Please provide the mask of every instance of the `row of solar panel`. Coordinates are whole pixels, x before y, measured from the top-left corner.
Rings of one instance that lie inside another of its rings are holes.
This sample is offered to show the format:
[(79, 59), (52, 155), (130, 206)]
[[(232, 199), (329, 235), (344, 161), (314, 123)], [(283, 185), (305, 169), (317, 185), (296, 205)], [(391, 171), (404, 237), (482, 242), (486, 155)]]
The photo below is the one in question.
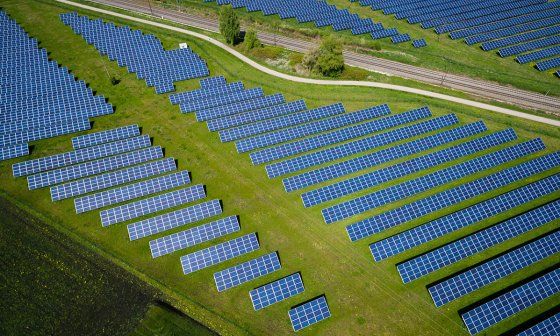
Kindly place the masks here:
[[(74, 200), (77, 214), (106, 207), (100, 213), (102, 225), (107, 226), (193, 202), (206, 196), (204, 189), (201, 185), (184, 188), (190, 181), (189, 173), (185, 171), (162, 175), (176, 169), (175, 161), (165, 159), (114, 171), (109, 170), (122, 168), (117, 165), (98, 169), (95, 173), (102, 174), (71, 182), (74, 186), (75, 193), (66, 194), (63, 198), (90, 193)], [(141, 134), (137, 124), (72, 138), (75, 151), (58, 154), (18, 163), (13, 165), (13, 176), (34, 176), (47, 173), (63, 176), (71, 180), (79, 176), (89, 176), (92, 172), (91, 167), (102, 167), (100, 160), (109, 160), (120, 155), (130, 155), (128, 163), (135, 164), (142, 161), (142, 155), (136, 150), (144, 148), (149, 151), (151, 143), (149, 136)], [(237, 216), (230, 216), (152, 240), (149, 244), (153, 259), (240, 231), (240, 227)], [(129, 239), (134, 240), (203, 220), (222, 213), (219, 200), (212, 200), (139, 221), (128, 225)], [(220, 263), (259, 249), (259, 244), (256, 234), (252, 233), (182, 256), (181, 263), (186, 274)], [(281, 266), (278, 253), (272, 252), (215, 273), (214, 278), (218, 291), (223, 291), (279, 270)], [(251, 297), (255, 306), (259, 309), (297, 294), (303, 290), (303, 284), (298, 273), (297, 290), (291, 285), (277, 286), (293, 278), (286, 277), (251, 291)], [(289, 316), (293, 321), (294, 329), (298, 330), (330, 316), (326, 301), (324, 297), (314, 300), (315, 304), (306, 303), (290, 310)], [(62, 169), (72, 173), (66, 174), (56, 173)], [(136, 201), (108, 208), (132, 200)], [(59, 188), (65, 184), (52, 187)], [(154, 194), (159, 195), (144, 198)]]
[(144, 79), (149, 87), (154, 86), (157, 93), (162, 93), (174, 91), (174, 82), (189, 79), (208, 76), (209, 72), (205, 62), (197, 55), (188, 48), (184, 48), (166, 51), (154, 35), (144, 35), (139, 31), (134, 31), (127, 27), (118, 27), (111, 23), (105, 23), (100, 20), (91, 20), (76, 13), (66, 13), (60, 15), (62, 22), (69, 26), (78, 34), (82, 35), (87, 42), (95, 46), (101, 54), (108, 55), (109, 59), (118, 61), (119, 66), (126, 66), (129, 72), (135, 73), (139, 79)]
[[(210, 130), (220, 130), (221, 135), (234, 130), (238, 152), (251, 151), (250, 157), (255, 164), (273, 161), (292, 155), (302, 154), (286, 161), (302, 162), (300, 158), (311, 154), (307, 165), (321, 164), (371, 148), (358, 143), (368, 144), (365, 139), (391, 134), (387, 138), (390, 142), (399, 140), (400, 131), (407, 138), (454, 125), (459, 120), (452, 115), (421, 121), (432, 113), (426, 108), (411, 111), (392, 116), (383, 116), (390, 113), (386, 105), (345, 114), (341, 104), (335, 115), (321, 115), (316, 118), (285, 125), (275, 121), (292, 119), (302, 111), (267, 115), (276, 107), (267, 108), (264, 118), (251, 119), (261, 110), (245, 108), (241, 99), (236, 113), (227, 116), (225, 123), (218, 117), (208, 122)], [(381, 205), (408, 197), (483, 171), (487, 171), (543, 150), (544, 145), (540, 138), (504, 147), (518, 137), (511, 128), (480, 137), (341, 182), (302, 194), (305, 206), (315, 205), (413, 173), (481, 152), (485, 154), (417, 178), (322, 210), (327, 222), (333, 222)], [(558, 167), (560, 162), (560, 153), (553, 153), (524, 162), (390, 211), (351, 225), (347, 229), (352, 240), (359, 239), (463, 201)], [(371, 244), (370, 248), (376, 262), (508, 210), (555, 193), (559, 190), (560, 175), (553, 175), (435, 221)], [(555, 202), (476, 235), (468, 236), (453, 245), (402, 263), (397, 266), (405, 283), (411, 281), (498, 243), (548, 223), (558, 217)], [(298, 184), (286, 189), (293, 190), (351, 173), (389, 161), (477, 135), (488, 130), (482, 121), (450, 129), (332, 165), (301, 174)], [(537, 262), (557, 252), (553, 247), (558, 236), (548, 236), (496, 261), (490, 261), (487, 267), (497, 267), (504, 259), (508, 265), (505, 275), (532, 263)], [(321, 150), (321, 147), (364, 136), (364, 139)], [(329, 131), (340, 136), (330, 136), (334, 141), (315, 145), (312, 139), (328, 139)], [(471, 254), (457, 255), (458, 246), (462, 246)], [(521, 225), (517, 231), (513, 225), (521, 221), (532, 223)], [(397, 128), (411, 121), (420, 121), (413, 125)], [(288, 177), (283, 181), (293, 181), (297, 176)], [(388, 129), (385, 133), (369, 135), (373, 132), (384, 132), (384, 127)], [(318, 148), (316, 153), (300, 154)], [(465, 284), (458, 283), (456, 288), (463, 288)], [(257, 299), (254, 304), (258, 307), (262, 303)], [(392, 124), (384, 124), (392, 120), (399, 121)], [(267, 125), (282, 125), (278, 129)], [(487, 151), (499, 145), (499, 150)], [(534, 256), (522, 260), (520, 256)], [(284, 103), (275, 108), (284, 108)]]
[(2, 63), (0, 70), (0, 95), (2, 102), (0, 106), (0, 160), (5, 160), (29, 154), (29, 142), (86, 130), (91, 127), (88, 117), (93, 117), (113, 113), (113, 107), (101, 96), (94, 96), (92, 90), (86, 87), (84, 82), (76, 81), (66, 68), (59, 68), (58, 64), (49, 60), (45, 49), (39, 49), (35, 39), (31, 39), (19, 25), (2, 11), (1, 23), (4, 34), (1, 41), (0, 56)]

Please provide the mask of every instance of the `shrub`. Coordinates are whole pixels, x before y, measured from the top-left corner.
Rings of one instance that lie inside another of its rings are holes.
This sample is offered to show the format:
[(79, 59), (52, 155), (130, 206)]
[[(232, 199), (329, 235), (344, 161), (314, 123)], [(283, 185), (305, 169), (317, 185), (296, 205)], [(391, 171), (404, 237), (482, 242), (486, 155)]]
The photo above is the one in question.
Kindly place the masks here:
[(340, 43), (331, 37), (325, 38), (317, 49), (311, 51), (303, 57), (302, 65), (314, 73), (329, 77), (338, 77), (344, 69), (344, 60), (342, 52), (342, 47)]
[(221, 35), (225, 37), (226, 43), (233, 45), (235, 44), (239, 37), (240, 33), (240, 22), (238, 16), (232, 8), (228, 6), (223, 6), (220, 11), (219, 22), (219, 28)]
[(244, 39), (244, 46), (246, 50), (252, 50), (252, 49), (261, 47), (262, 45), (257, 36), (257, 34), (255, 30), (249, 29), (246, 33)]

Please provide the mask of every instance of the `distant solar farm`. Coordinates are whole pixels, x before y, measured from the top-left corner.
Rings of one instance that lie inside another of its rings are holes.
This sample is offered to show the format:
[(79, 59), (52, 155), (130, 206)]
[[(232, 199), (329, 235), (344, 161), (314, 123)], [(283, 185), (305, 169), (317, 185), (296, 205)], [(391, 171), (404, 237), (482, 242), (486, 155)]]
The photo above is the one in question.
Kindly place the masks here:
[[(299, 195), (295, 210), (307, 214), (318, 209), (324, 223), (352, 249), (362, 249), (364, 240), (372, 268), (385, 263), (396, 269), (406, 293), (416, 295), (410, 284), (432, 276), (423, 291), (432, 298), (434, 309), (450, 309), (461, 318), (465, 334), (484, 334), (489, 328), (505, 323), (522, 335), (553, 335), (560, 330), (560, 314), (553, 309), (531, 317), (529, 323), (512, 322), (516, 315), (560, 294), (560, 270), (557, 260), (560, 250), (560, 151), (550, 150), (541, 138), (521, 139), (515, 128), (490, 129), (485, 120), (464, 123), (460, 112), (434, 113), (435, 107), (420, 105), (396, 114), (389, 104), (378, 104), (349, 112), (342, 102), (311, 108), (304, 99), (289, 100), (284, 92), (271, 92), (212, 72), (206, 61), (191, 48), (166, 49), (156, 35), (68, 11), (58, 18), (67, 28), (109, 60), (133, 74), (177, 112), (174, 118), (205, 124), (209, 138), (225, 150), (236, 149), (239, 161), (248, 160), (266, 176), (266, 184), (281, 185), (287, 195)], [(329, 291), (328, 279), (316, 279), (312, 270), (286, 271), (291, 261), (272, 239), (262, 239), (257, 231), (243, 227), (246, 214), (224, 215), (225, 204), (201, 183), (192, 183), (198, 171), (189, 169), (190, 162), (176, 161), (179, 149), (164, 151), (163, 145), (153, 145), (159, 139), (143, 133), (142, 124), (123, 124), (92, 130), (92, 121), (114, 112), (113, 106), (58, 64), (8, 15), (0, 10), (2, 68), (0, 73), (2, 146), (0, 160), (8, 160), (14, 180), (25, 179), (30, 194), (47, 190), (54, 207), (71, 199), (76, 217), (93, 216), (100, 234), (113, 234), (112, 228), (125, 225), (129, 245), (143, 243), (150, 267), (157, 267), (165, 256), (172, 256), (182, 278), (192, 277), (195, 272), (210, 270), (213, 274), (201, 280), (212, 283), (216, 296), (228, 296), (236, 286), (251, 285), (242, 299), (251, 300), (253, 319), (281, 302), (290, 303), (279, 323), (295, 332), (315, 334), (316, 326), (336, 321), (339, 299)], [(542, 71), (560, 66), (559, 50), (559, 2), (533, 1), (467, 1), (459, 7), (454, 1), (415, 0), (360, 1), (360, 3), (410, 21), (473, 44), (481, 43), (484, 50), (498, 50), (501, 57), (516, 55), (520, 64), (546, 59), (536, 65)], [(393, 43), (409, 42), (411, 37), (320, 1), (221, 1), (217, 2), (307, 22), (380, 38), (390, 37)], [(72, 150), (29, 159), (18, 158), (30, 154), (28, 142), (79, 132), (69, 140)], [(482, 291), (515, 275), (515, 284), (494, 292)], [(522, 271), (555, 258), (553, 265), (534, 275)], [(180, 81), (197, 80), (194, 90), (176, 90)], [(449, 276), (434, 278), (436, 271), (460, 265)], [(306, 282), (325, 283), (322, 291), (307, 291)], [(185, 152), (202, 139), (185, 138), (186, 147)], [(326, 334), (338, 334), (345, 328), (334, 324)], [(414, 40), (414, 47), (426, 46), (423, 40)], [(540, 231), (539, 237), (527, 238), (527, 233)], [(461, 299), (469, 305), (449, 307)], [(512, 215), (510, 211), (523, 207), (526, 211)], [(411, 256), (394, 263), (395, 256)], [(463, 23), (478, 17), (472, 26)], [(475, 232), (465, 233), (463, 229), (476, 228)], [(417, 246), (430, 248), (416, 253)]]

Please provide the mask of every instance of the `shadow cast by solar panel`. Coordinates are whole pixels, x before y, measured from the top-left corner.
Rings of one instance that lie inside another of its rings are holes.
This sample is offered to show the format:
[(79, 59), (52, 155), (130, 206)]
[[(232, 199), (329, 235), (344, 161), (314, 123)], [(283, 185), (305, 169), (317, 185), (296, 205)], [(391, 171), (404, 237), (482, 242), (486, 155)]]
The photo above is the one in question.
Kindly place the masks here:
[[(469, 266), (437, 280), (429, 283), (425, 286), (427, 290), (428, 288), (446, 281), (460, 274), (473, 269), (486, 263), (491, 260), (496, 259), (513, 251), (521, 248), (537, 241), (547, 236), (557, 233), (560, 229), (554, 229), (544, 233), (532, 239), (523, 241), (523, 242), (508, 249), (481, 261), (475, 264)], [(475, 254), (475, 256), (479, 254), (484, 253), (487, 249), (491, 249), (502, 244), (508, 243), (507, 242), (512, 239), (509, 239), (496, 245), (493, 245)], [(475, 234), (497, 225), (509, 220), (510, 219), (505, 219), (505, 220), (490, 226), (468, 235), (467, 237)], [(440, 246), (419, 255), (423, 255), (431, 252), (441, 247)], [(445, 245), (451, 244), (455, 242), (464, 238), (465, 237), (460, 238)], [(466, 259), (462, 259), (454, 263), (455, 264), (459, 263), (464, 261)], [(522, 233), (522, 235), (530, 233), (530, 231), (528, 232)], [(518, 215), (511, 218), (519, 217), (521, 214)], [(530, 267), (533, 265), (528, 265), (526, 267)], [(512, 273), (515, 274), (520, 271)], [(544, 259), (552, 257), (550, 256)], [(414, 259), (414, 257), (409, 259)]]
[(493, 300), (500, 296), (526, 284), (538, 278), (559, 268), (560, 266), (560, 262), (553, 265), (534, 274), (529, 277), (508, 286), (482, 299), (467, 306), (463, 307), (458, 310), (458, 314), (461, 315), (477, 307)]
[(560, 303), (553, 308), (537, 316), (532, 318), (525, 322), (511, 329), (506, 332), (501, 334), (500, 336), (512, 336), (517, 335), (527, 329), (532, 327), (537, 324), (559, 313), (560, 313)]

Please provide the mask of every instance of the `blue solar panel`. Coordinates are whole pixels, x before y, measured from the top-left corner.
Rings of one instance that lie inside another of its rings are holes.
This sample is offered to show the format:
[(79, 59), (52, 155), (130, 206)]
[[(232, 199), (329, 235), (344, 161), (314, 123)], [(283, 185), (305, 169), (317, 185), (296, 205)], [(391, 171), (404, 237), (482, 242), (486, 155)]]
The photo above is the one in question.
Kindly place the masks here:
[(461, 316), (471, 334), (476, 334), (501, 321), (553, 295), (560, 291), (560, 269), (556, 269), (538, 278), (520, 286), (492, 300), (463, 313)]
[(351, 240), (355, 241), (423, 216), (438, 210), (502, 187), (514, 182), (519, 181), (538, 173), (544, 172), (559, 165), (560, 161), (560, 152), (556, 152), (515, 166), (436, 194), (369, 218), (354, 224), (347, 226), (347, 231)]
[(58, 169), (40, 173), (33, 175), (27, 177), (28, 181), (28, 186), (30, 190), (78, 179), (84, 177), (133, 165), (139, 163), (157, 159), (163, 157), (162, 147), (156, 146), (114, 156), (100, 159)]
[(322, 296), (318, 298), (293, 308), (289, 310), (289, 315), (293, 328), (296, 332), (313, 324), (321, 321), (331, 316), (331, 314), (325, 297)]
[[(230, 129), (220, 131), (220, 138), (222, 142), (226, 142), (240, 139), (278, 129), (295, 125), (343, 113), (345, 109), (341, 103), (336, 104), (334, 104), (313, 109), (291, 114), (268, 120), (264, 120), (259, 122)], [(237, 148), (238, 152), (244, 149), (240, 148)]]
[[(554, 17), (543, 20), (530, 22), (526, 24), (518, 25), (504, 29), (492, 31), (490, 32), (479, 34), (465, 38), (465, 42), (470, 45), (483, 42), (488, 42), (481, 45), (485, 51), (485, 46), (490, 46), (490, 49), (495, 49), (504, 46), (518, 43), (524, 40), (533, 39), (540, 37), (547, 36), (542, 33), (538, 34), (531, 33), (527, 34), (515, 35), (518, 34), (523, 33), (560, 23), (560, 17)], [(491, 41), (501, 38), (501, 40)]]
[[(559, 252), (560, 250), (560, 232), (556, 232), (525, 245), (515, 249), (459, 274), (442, 282), (428, 288), (431, 296), (438, 307), (505, 277)], [(556, 209), (556, 218), (560, 217), (559, 210), (560, 203), (557, 203)], [(541, 214), (541, 216), (547, 216), (547, 214)]]
[(138, 125), (131, 125), (104, 131), (98, 132), (76, 137), (72, 138), (72, 144), (74, 149), (78, 149), (91, 146), (114, 141), (120, 140), (131, 137), (140, 136), (140, 130)]
[(448, 148), (409, 160), (362, 175), (304, 193), (301, 196), (305, 207), (309, 207), (378, 185), (413, 173), (481, 151), (516, 139), (515, 133), (511, 128), (503, 131), (495, 133), (479, 138)]
[(132, 184), (117, 188), (104, 191), (94, 194), (74, 199), (76, 213), (81, 213), (93, 210), (138, 198), (157, 193), (191, 183), (188, 170), (179, 172)]
[(219, 244), (182, 256), (180, 260), (184, 275), (185, 274), (189, 274), (202, 269), (207, 268), (220, 263), (251, 252), (259, 249), (260, 247), (256, 233), (252, 233)]
[(95, 176), (51, 187), (51, 200), (56, 201), (112, 187), (145, 178), (172, 171), (176, 169), (175, 159), (171, 158), (167, 158), (162, 160), (151, 162), (137, 166)]
[(552, 47), (543, 49), (517, 56), (516, 59), (519, 63), (523, 64), (534, 61), (554, 56), (559, 55), (560, 55), (560, 46), (554, 46)]
[(7, 160), (13, 158), (29, 155), (29, 147), (27, 143), (22, 143), (24, 144), (17, 144), (12, 146), (6, 147), (1, 147), (0, 150), (0, 161)]
[(267, 96), (261, 96), (247, 100), (239, 101), (228, 104), (197, 111), (196, 114), (197, 121), (205, 121), (228, 116), (243, 112), (266, 107), (277, 105), (285, 102), (285, 99), (283, 95), (279, 93)]
[(553, 336), (557, 335), (558, 330), (560, 330), (560, 313), (556, 313), (556, 314), (518, 334), (518, 336)]
[(292, 102), (281, 104), (241, 113), (207, 121), (207, 126), (210, 131), (217, 131), (229, 128), (247, 124), (259, 121), (282, 116), (288, 114), (301, 111), (307, 109), (305, 102), (302, 100), (298, 100)]
[(149, 243), (152, 256), (154, 258), (175, 252), (176, 251), (194, 246), (198, 244), (212, 240), (240, 230), (240, 228), (237, 216), (231, 216), (176, 233), (153, 240)]
[(101, 222), (103, 226), (107, 226), (126, 221), (149, 214), (167, 209), (192, 202), (206, 197), (205, 189), (203, 185), (196, 185), (194, 186), (173, 191), (142, 200), (101, 211), (100, 214)]
[(527, 33), (516, 35), (501, 39), (487, 42), (481, 44), (482, 49), (486, 51), (505, 47), (511, 45), (518, 44), (522, 42), (526, 42), (540, 38), (546, 37), (560, 33), (560, 26), (554, 26), (542, 29), (533, 31)]
[[(498, 214), (514, 208), (548, 194), (553, 193), (560, 189), (560, 175), (557, 174), (528, 185), (519, 188), (482, 202), (414, 228), (369, 245), (375, 260), (379, 261), (402, 252), (411, 248), (433, 240), (447, 234), (489, 218)], [(477, 236), (475, 236), (469, 239), (476, 239)]]
[(539, 62), (536, 65), (537, 70), (541, 71), (545, 71), (550, 69), (560, 67), (560, 57), (557, 57), (555, 58)]
[(263, 286), (254, 289), (249, 292), (252, 303), (255, 310), (259, 310), (278, 302), (286, 299), (303, 292), (304, 290), (304, 286), (301, 277), (299, 273), (296, 273), (289, 276), (285, 277)]
[(202, 79), (199, 81), (200, 83), (201, 88), (207, 88), (219, 86), (227, 84), (226, 83), (226, 79), (222, 76), (214, 76), (216, 77), (211, 77)]
[[(369, 121), (359, 124), (349, 126), (336, 130), (297, 141), (280, 145), (270, 149), (270, 156), (274, 158), (281, 158), (309, 151), (330, 145), (342, 142), (367, 135), (418, 120), (431, 116), (431, 112), (426, 107), (421, 109), (409, 111), (403, 113)], [(381, 113), (389, 114), (390, 111), (387, 105), (382, 105), (375, 108)]]
[(185, 208), (134, 223), (127, 225), (130, 240), (136, 240), (151, 235), (165, 231), (188, 224), (221, 214), (222, 210), (221, 205), (219, 200), (214, 200), (198, 204)]
[(172, 94), (169, 97), (171, 103), (175, 105), (180, 103), (186, 101), (196, 100), (217, 95), (240, 91), (244, 89), (244, 86), (242, 82), (236, 82), (232, 83), (219, 86), (206, 88), (190, 91), (183, 92)]
[[(295, 172), (310, 167), (339, 159), (373, 149), (394, 142), (406, 139), (452, 125), (458, 121), (456, 115), (446, 115), (444, 116), (391, 130), (383, 133), (377, 134), (322, 150), (306, 154), (290, 159), (267, 165), (266, 167), (267, 175), (271, 178), (277, 177), (288, 173)], [(410, 121), (402, 120), (397, 123), (397, 126)], [(392, 127), (388, 125), (381, 125), (379, 130), (386, 130), (385, 126)], [(337, 138), (336, 143), (343, 139)]]
[(541, 139), (536, 139), (507, 148), (454, 165), (417, 178), (393, 185), (388, 188), (384, 189), (352, 199), (336, 205), (323, 209), (322, 214), (326, 223), (329, 224), (378, 207), (410, 197), (448, 183), (485, 170), (496, 167), (544, 149), (544, 144)]
[(54, 155), (17, 163), (13, 165), (13, 176), (16, 177), (24, 176), (41, 172), (88, 161), (135, 150), (151, 146), (151, 141), (149, 135), (144, 135), (111, 143), (103, 144), (74, 151)]
[(409, 39), (411, 39), (409, 34), (398, 34), (400, 35), (395, 35), (391, 37), (391, 39), (392, 43), (396, 44), (406, 42), (411, 40)]
[(214, 273), (214, 278), (217, 290), (220, 292), (247, 282), (257, 278), (271, 273), (281, 268), (280, 261), (276, 252), (267, 254), (218, 272)]
[(416, 153), (477, 134), (486, 130), (486, 127), (482, 121), (452, 129), (429, 136), (371, 153), (352, 159), (327, 166), (289, 177), (283, 180), (284, 186), (288, 192), (339, 177), (389, 161)]
[(506, 57), (519, 54), (537, 49), (539, 49), (555, 45), (560, 43), (560, 35), (556, 35), (554, 36), (548, 37), (541, 39), (520, 44), (515, 45), (501, 49), (498, 52), (499, 56)]
[(40, 128), (22, 130), (11, 133), (0, 134), (0, 147), (10, 146), (27, 142), (39, 140), (58, 136), (66, 134), (88, 130), (91, 128), (91, 124), (87, 118), (82, 118), (77, 120), (72, 120), (69, 124), (50, 125), (46, 125)]
[[(238, 144), (241, 148), (241, 142), (247, 142), (243, 147), (245, 151), (253, 150), (258, 148), (265, 147), (331, 130), (373, 119), (390, 113), (388, 105), (382, 105), (362, 110), (343, 114), (301, 125), (265, 134), (238, 142)], [(253, 164), (259, 164), (268, 162), (287, 156), (281, 150), (286, 147), (276, 146), (277, 147), (268, 148), (249, 154)]]
[(427, 45), (426, 41), (423, 39), (417, 39), (419, 40), (414, 40), (412, 43), (415, 48), (417, 48), (426, 47)]
[(262, 88), (254, 88), (241, 91), (227, 93), (227, 94), (209, 97), (195, 100), (182, 102), (180, 104), (180, 108), (183, 113), (191, 112), (200, 110), (207, 109), (218, 106), (229, 104), (254, 98), (263, 96), (264, 94)]

